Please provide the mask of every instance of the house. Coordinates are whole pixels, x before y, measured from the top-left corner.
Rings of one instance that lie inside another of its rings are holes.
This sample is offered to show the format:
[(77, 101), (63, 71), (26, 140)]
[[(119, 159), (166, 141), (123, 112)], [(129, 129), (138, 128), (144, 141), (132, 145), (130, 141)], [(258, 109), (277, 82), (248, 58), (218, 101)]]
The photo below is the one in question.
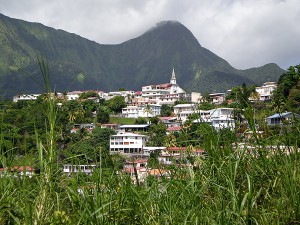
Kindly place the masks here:
[(0, 177), (5, 176), (11, 176), (11, 175), (16, 177), (19, 176), (26, 176), (31, 178), (35, 173), (35, 169), (29, 166), (15, 166), (8, 168), (9, 167), (1, 168), (0, 169)]
[(68, 164), (64, 164), (63, 167), (63, 173), (67, 173), (68, 175), (69, 176), (74, 173), (76, 174), (77, 173), (83, 173), (87, 175), (91, 175), (96, 167), (96, 165), (95, 164), (85, 165), (76, 165)]
[(101, 128), (109, 128), (110, 129), (117, 130), (119, 126), (118, 124), (101, 124)]
[(174, 108), (174, 114), (178, 115), (180, 112), (187, 111), (194, 111), (195, 107), (195, 104), (179, 104), (177, 105), (176, 105), (172, 108)]
[(174, 117), (171, 116), (167, 117), (159, 117), (159, 118), (161, 122), (161, 123), (165, 124), (167, 128), (176, 126), (180, 126), (182, 124), (179, 122), (177, 122), (177, 117)]
[(84, 129), (89, 132), (90, 132), (95, 128), (95, 124), (91, 123), (92, 124), (74, 124), (72, 129), (71, 129), (70, 133), (75, 133), (79, 130)]
[(41, 95), (39, 94), (20, 94), (22, 95), (17, 95), (13, 97), (13, 102), (23, 101), (26, 100), (24, 101), (29, 100), (35, 100)]
[(137, 106), (128, 106), (124, 108), (122, 108), (122, 116), (126, 118), (138, 118), (139, 116), (139, 107)]
[(212, 101), (212, 103), (218, 105), (222, 103), (225, 99), (225, 93), (210, 93), (209, 96)]
[(73, 91), (71, 92), (67, 92), (66, 97), (68, 101), (71, 100), (77, 100), (79, 98), (80, 94), (84, 93), (81, 91)]
[(178, 132), (183, 128), (180, 126), (175, 126), (171, 127), (168, 127), (167, 130), (167, 134), (172, 133)]
[(147, 157), (150, 156), (151, 152), (152, 153), (158, 152), (159, 153), (167, 147), (151, 147), (145, 146), (143, 149), (143, 155)]
[(166, 164), (168, 165), (177, 163), (180, 159), (186, 159), (187, 156), (202, 156), (205, 154), (205, 150), (203, 149), (197, 149), (186, 147), (169, 147), (165, 149), (164, 148), (158, 158), (158, 159), (161, 164)]
[(225, 128), (234, 129), (235, 127), (234, 113), (234, 109), (232, 108), (219, 108), (211, 110), (211, 112), (210, 119), (208, 120), (215, 129), (219, 130)]
[(145, 159), (141, 158), (143, 159), (137, 159), (127, 160), (124, 164), (123, 168), (126, 169), (131, 169), (135, 168), (137, 169), (142, 168), (146, 168), (147, 166), (148, 159)]
[(128, 132), (147, 132), (150, 126), (149, 124), (130, 124), (128, 125), (121, 125), (119, 126), (119, 130), (121, 133)]
[(131, 133), (118, 133), (120, 134), (112, 135), (110, 138), (110, 154), (121, 153), (119, 154), (132, 155), (139, 155), (143, 154), (143, 149), (146, 145), (146, 142), (148, 138), (146, 135), (143, 135)]
[(201, 93), (197, 92), (192, 92), (191, 95), (191, 102), (194, 103), (199, 103), (202, 101), (203, 95), (202, 97)]
[(147, 104), (149, 105), (131, 106), (127, 106), (127, 107), (122, 109), (122, 114), (125, 118), (129, 118), (148, 117), (152, 117), (160, 115), (161, 105), (153, 104)]
[(130, 91), (116, 91), (108, 92), (107, 95), (104, 96), (105, 100), (108, 100), (114, 98), (112, 97), (120, 96), (124, 97), (124, 99), (126, 103), (131, 101), (131, 100), (135, 94), (135, 91), (134, 91), (128, 90)]
[[(273, 91), (277, 88), (277, 83), (275, 82), (265, 82), (262, 86), (256, 87), (256, 91), (258, 94), (259, 100), (262, 101), (266, 101), (271, 100), (272, 95)], [(249, 100), (256, 100), (252, 98), (252, 99)]]
[(290, 123), (294, 121), (295, 119), (299, 119), (300, 117), (300, 115), (299, 114), (295, 114), (291, 112), (285, 112), (283, 113), (277, 113), (271, 116), (267, 117), (266, 121), (268, 125), (279, 125), (283, 123), (284, 121), (288, 123)]

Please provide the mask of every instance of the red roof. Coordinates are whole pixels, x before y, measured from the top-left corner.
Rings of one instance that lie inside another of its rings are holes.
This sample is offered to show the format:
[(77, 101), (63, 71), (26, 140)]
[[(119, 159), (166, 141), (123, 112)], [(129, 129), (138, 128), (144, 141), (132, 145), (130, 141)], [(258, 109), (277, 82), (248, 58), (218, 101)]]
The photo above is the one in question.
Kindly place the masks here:
[(173, 126), (175, 127), (171, 127), (167, 128), (167, 131), (177, 131), (181, 130), (181, 127), (179, 126)]
[[(11, 173), (12, 172), (16, 171), (20, 172), (27, 171), (34, 171), (34, 169), (29, 166), (24, 166), (26, 167), (22, 166), (14, 166), (10, 168)], [(6, 171), (8, 170), (7, 166), (6, 168), (0, 168), (0, 171)]]

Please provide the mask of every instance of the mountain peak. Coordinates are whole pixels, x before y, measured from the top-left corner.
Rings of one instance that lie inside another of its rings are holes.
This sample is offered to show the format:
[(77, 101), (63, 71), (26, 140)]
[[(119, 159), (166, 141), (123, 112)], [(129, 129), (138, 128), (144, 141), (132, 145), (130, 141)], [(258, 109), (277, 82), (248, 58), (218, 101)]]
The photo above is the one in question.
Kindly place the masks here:
[(146, 33), (155, 31), (160, 30), (164, 30), (173, 28), (174, 29), (179, 29), (177, 30), (181, 29), (186, 30), (190, 32), (184, 25), (177, 21), (173, 20), (169, 20), (165, 21), (161, 21), (157, 23), (156, 24), (155, 26), (151, 28), (147, 31), (146, 32)]
[(155, 26), (151, 28), (142, 35), (143, 36), (147, 35), (151, 37), (152, 39), (152, 36), (159, 37), (160, 37), (165, 40), (169, 41), (171, 37), (178, 39), (184, 40), (188, 40), (195, 44), (199, 46), (201, 46), (198, 41), (189, 29), (179, 22), (174, 20), (169, 20), (165, 21), (162, 21), (157, 23)]

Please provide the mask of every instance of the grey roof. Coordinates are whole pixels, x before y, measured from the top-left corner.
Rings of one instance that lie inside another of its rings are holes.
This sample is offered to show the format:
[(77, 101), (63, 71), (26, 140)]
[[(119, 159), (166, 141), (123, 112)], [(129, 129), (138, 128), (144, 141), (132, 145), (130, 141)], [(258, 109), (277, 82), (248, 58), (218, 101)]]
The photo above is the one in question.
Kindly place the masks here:
[(295, 117), (300, 117), (300, 115), (296, 114), (294, 114), (291, 112), (285, 112), (283, 113), (277, 113), (271, 116), (267, 117), (267, 119), (284, 118), (283, 117), (293, 114)]
[(145, 128), (149, 127), (149, 124), (136, 124), (132, 125), (123, 125), (119, 126), (120, 129), (125, 128)]

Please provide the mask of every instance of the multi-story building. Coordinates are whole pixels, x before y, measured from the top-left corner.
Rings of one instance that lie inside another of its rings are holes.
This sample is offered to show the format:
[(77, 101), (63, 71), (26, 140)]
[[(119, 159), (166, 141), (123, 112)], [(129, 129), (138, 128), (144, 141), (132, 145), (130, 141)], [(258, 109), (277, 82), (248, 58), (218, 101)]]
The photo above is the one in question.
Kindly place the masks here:
[(122, 109), (122, 115), (126, 118), (131, 118), (146, 117), (150, 117), (159, 116), (160, 114), (161, 105), (153, 104), (147, 104), (149, 105), (133, 106), (127, 106), (127, 107)]
[[(277, 83), (275, 82), (265, 82), (262, 86), (258, 87), (256, 87), (256, 92), (257, 92), (259, 96), (258, 96), (260, 101), (266, 101), (271, 100), (271, 97), (273, 92), (277, 87)], [(252, 100), (256, 100), (254, 99), (249, 99)]]
[(210, 119), (208, 120), (214, 128), (218, 130), (221, 129), (225, 128), (234, 129), (235, 127), (235, 121), (233, 116), (234, 110), (233, 108), (219, 108), (211, 110), (211, 112)]
[(161, 84), (144, 86), (142, 87), (142, 91), (141, 95), (144, 99), (152, 101), (154, 101), (158, 104), (174, 104), (174, 102), (179, 100), (183, 98), (186, 94), (186, 92), (181, 88), (179, 86), (176, 81), (176, 77), (174, 69), (173, 69), (170, 81), (170, 83)]
[(146, 135), (143, 135), (131, 133), (119, 133), (121, 134), (112, 135), (110, 138), (110, 153), (112, 154), (117, 153), (130, 155), (139, 154), (143, 154), (143, 149), (146, 145), (147, 137)]

